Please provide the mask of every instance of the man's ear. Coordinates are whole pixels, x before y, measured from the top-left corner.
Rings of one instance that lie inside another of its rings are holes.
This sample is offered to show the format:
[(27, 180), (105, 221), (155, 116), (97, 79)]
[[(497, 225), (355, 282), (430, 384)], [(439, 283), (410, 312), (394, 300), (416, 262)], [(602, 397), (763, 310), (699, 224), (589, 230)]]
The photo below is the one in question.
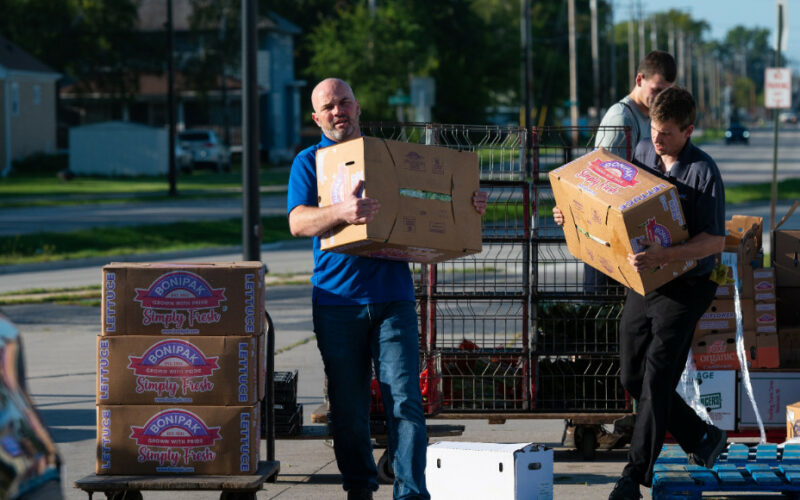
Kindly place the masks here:
[(316, 115), (316, 113), (312, 112), (311, 115), (313, 121), (319, 126), (319, 121)]
[(686, 138), (688, 139), (692, 134), (695, 128), (693, 124), (691, 125), (689, 125), (683, 132)]
[(644, 78), (643, 74), (638, 72), (635, 78), (635, 83), (637, 87), (640, 87), (642, 85), (642, 81)]

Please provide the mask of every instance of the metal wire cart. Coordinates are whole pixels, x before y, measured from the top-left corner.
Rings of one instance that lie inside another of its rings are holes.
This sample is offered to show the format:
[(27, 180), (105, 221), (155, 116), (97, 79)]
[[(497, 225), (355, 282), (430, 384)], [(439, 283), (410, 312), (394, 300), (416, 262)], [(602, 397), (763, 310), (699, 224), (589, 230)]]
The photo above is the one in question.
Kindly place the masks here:
[[(624, 289), (610, 284), (586, 289), (583, 283), (584, 264), (569, 255), (562, 232), (552, 220), (553, 197), (547, 176), (548, 171), (594, 149), (595, 128), (532, 128), (529, 133), (520, 127), (403, 123), (366, 123), (361, 126), (365, 135), (473, 151), (478, 154), (482, 189), (489, 193), (489, 206), (483, 220), (483, 252), (435, 265), (413, 264), (423, 357), (435, 352), (441, 362), (441, 417), (463, 419), (486, 418), (497, 424), (511, 418), (565, 418), (565, 445), (577, 447), (589, 459), (598, 447), (607, 448), (625, 444), (632, 422), (632, 403), (619, 382), (618, 328)], [(629, 144), (619, 154), (630, 158)], [(602, 424), (616, 424), (610, 432)]]

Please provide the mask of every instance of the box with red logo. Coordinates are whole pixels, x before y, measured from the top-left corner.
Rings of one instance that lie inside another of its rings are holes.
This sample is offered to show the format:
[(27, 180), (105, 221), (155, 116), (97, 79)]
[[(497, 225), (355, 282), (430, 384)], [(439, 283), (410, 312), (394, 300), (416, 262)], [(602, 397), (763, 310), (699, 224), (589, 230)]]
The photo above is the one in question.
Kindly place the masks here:
[(776, 289), (774, 268), (762, 268), (753, 270), (754, 301), (758, 302), (776, 302)]
[(261, 367), (266, 357), (261, 342), (262, 337), (238, 337), (231, 336), (182, 338), (154, 336), (98, 336), (97, 353), (97, 404), (171, 404), (231, 406), (254, 405), (262, 396)]
[(776, 306), (775, 302), (762, 302), (755, 304), (755, 315), (754, 319), (755, 323), (755, 329), (757, 333), (777, 333), (777, 325)]
[[(692, 354), (698, 370), (741, 369), (736, 348), (736, 333), (731, 331), (726, 333), (695, 334), (692, 346)], [(748, 362), (752, 368), (752, 358), (750, 353), (755, 351), (757, 347), (756, 333), (752, 331), (743, 331), (744, 348)]]
[(316, 159), (317, 183), (320, 208), (342, 201), (363, 183), (360, 195), (378, 200), (381, 208), (372, 220), (365, 224), (339, 226), (320, 237), (321, 250), (394, 260), (430, 263), (438, 262), (480, 252), (482, 248), (481, 216), (473, 207), (472, 198), (480, 183), (477, 153), (436, 146), (417, 144), (370, 137), (362, 137), (317, 150)]
[(99, 404), (97, 410), (96, 474), (152, 475), (211, 474), (230, 475), (253, 474), (257, 470), (260, 447), (260, 421), (259, 406), (191, 406), (107, 405)]
[(627, 255), (643, 251), (642, 240), (649, 239), (667, 247), (685, 242), (689, 235), (676, 188), (665, 180), (600, 148), (550, 172), (549, 177), (557, 205), (564, 215), (563, 229), (569, 251), (572, 255), (640, 294), (646, 294), (696, 266), (695, 261), (673, 262), (639, 273), (628, 263)]
[(232, 263), (187, 264), (173, 263), (113, 263), (103, 267), (102, 335), (138, 335), (259, 336), (264, 330), (264, 265), (260, 262), (236, 262)]

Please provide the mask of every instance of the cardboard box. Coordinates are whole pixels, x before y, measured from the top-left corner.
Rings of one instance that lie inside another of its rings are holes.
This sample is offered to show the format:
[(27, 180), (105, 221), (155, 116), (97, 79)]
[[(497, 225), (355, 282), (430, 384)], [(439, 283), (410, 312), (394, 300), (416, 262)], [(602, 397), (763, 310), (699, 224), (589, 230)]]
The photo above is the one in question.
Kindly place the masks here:
[(479, 189), (478, 154), (446, 148), (365, 137), (318, 149), (316, 159), (319, 206), (324, 207), (341, 201), (363, 180), (363, 195), (380, 201), (380, 209), (372, 221), (361, 225), (343, 225), (321, 236), (321, 250), (395, 260), (430, 263), (438, 262), (480, 252), (482, 247), (481, 218), (472, 205), (473, 193)]
[(772, 302), (755, 303), (755, 329), (756, 333), (776, 333), (777, 331), (776, 303)]
[(735, 415), (736, 407), (736, 370), (715, 370), (711, 371), (699, 370), (696, 374), (700, 396), (700, 402), (706, 409), (715, 426), (725, 430), (734, 430), (736, 423)]
[(773, 265), (776, 270), (776, 283), (778, 287), (800, 287), (800, 236), (800, 230), (781, 230), (779, 229), (791, 216), (800, 205), (800, 201), (795, 201), (793, 205), (775, 226), (771, 234), (772, 240), (772, 255)]
[[(782, 428), (786, 425), (785, 406), (800, 400), (800, 372), (752, 371), (750, 376), (754, 397), (765, 427), (776, 428)], [(737, 411), (739, 418), (739, 428), (753, 428), (757, 427), (756, 417), (749, 399), (746, 393), (745, 384), (740, 382), (738, 386)]]
[(776, 288), (774, 268), (753, 269), (753, 284), (754, 294), (753, 299), (757, 302), (776, 302)]
[[(710, 333), (736, 332), (736, 327), (735, 304), (734, 300), (728, 299), (715, 299), (698, 322), (695, 332), (698, 334)], [(747, 331), (755, 331), (755, 306), (753, 300), (747, 299), (740, 300), (742, 316), (742, 321), (743, 329)]]
[(793, 327), (800, 327), (800, 287), (776, 287), (776, 309), (778, 324), (782, 326)]
[(553, 450), (540, 445), (521, 443), (495, 443), (449, 442), (443, 441), (429, 445), (427, 451), (426, 482), (432, 499), (444, 500), (451, 499), (468, 500), (472, 499), (521, 500), (526, 499), (548, 500), (553, 498)]
[(672, 280), (695, 266), (696, 261), (674, 262), (639, 274), (628, 262), (627, 255), (643, 251), (641, 241), (646, 238), (657, 241), (663, 246), (672, 246), (688, 240), (688, 232), (676, 188), (662, 179), (600, 148), (550, 172), (549, 177), (557, 205), (565, 216), (563, 228), (567, 246), (571, 254), (617, 281), (643, 295)]
[(786, 435), (787, 440), (800, 437), (800, 401), (786, 406), (787, 437)]
[(758, 258), (762, 245), (763, 219), (760, 217), (737, 215), (733, 215), (731, 219), (725, 222), (726, 234), (725, 247), (725, 251), (732, 252), (736, 252), (740, 263), (748, 264), (752, 267), (758, 268), (762, 266), (763, 258), (759, 262)]
[(264, 330), (265, 321), (264, 306), (264, 265), (260, 262), (236, 262), (230, 263), (190, 264), (168, 263), (114, 263), (103, 266), (102, 335), (148, 335), (259, 336)]
[(159, 336), (115, 336), (97, 337), (97, 404), (126, 404), (130, 405), (177, 404), (228, 406), (254, 405), (262, 396), (260, 379), (261, 364), (267, 359), (263, 348), (262, 337), (235, 337), (231, 336), (182, 338), (167, 338)]
[(96, 474), (156, 475), (195, 474), (252, 474), (257, 470), (260, 446), (260, 421), (259, 406), (186, 406), (182, 407), (139, 405), (101, 405), (97, 405), (97, 447)]
[(800, 327), (787, 327), (779, 326), (778, 333), (780, 363), (779, 367), (793, 369), (800, 368)]
[[(741, 368), (736, 349), (736, 333), (731, 331), (726, 333), (695, 334), (692, 346), (692, 353), (696, 366), (700, 370), (737, 370)], [(757, 338), (755, 332), (744, 330), (743, 335), (744, 345), (748, 366), (752, 367), (753, 354), (757, 351)]]
[[(755, 292), (754, 283), (754, 276), (755, 270), (750, 264), (738, 265), (741, 261), (737, 259), (737, 269), (740, 289), (739, 290), (740, 299), (754, 299)], [(733, 299), (733, 288), (734, 284), (732, 283), (724, 286), (729, 287), (729, 297)], [(734, 280), (733, 269), (729, 268), (728, 273), (728, 279)]]

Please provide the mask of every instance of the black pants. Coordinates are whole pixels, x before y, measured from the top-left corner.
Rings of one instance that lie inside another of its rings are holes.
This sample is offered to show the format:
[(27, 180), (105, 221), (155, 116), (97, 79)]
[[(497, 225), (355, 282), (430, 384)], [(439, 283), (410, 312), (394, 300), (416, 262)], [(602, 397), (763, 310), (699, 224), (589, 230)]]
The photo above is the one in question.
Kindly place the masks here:
[(645, 486), (651, 486), (653, 466), (662, 448), (666, 431), (670, 433), (687, 453), (694, 452), (707, 429), (706, 423), (687, 405), (675, 390), (684, 369), (696, 324), (713, 300), (717, 285), (706, 276), (678, 278), (643, 297), (632, 290), (628, 291), (620, 325), (620, 354), (621, 380), (624, 387), (638, 402), (637, 416), (626, 467), (623, 472)]

